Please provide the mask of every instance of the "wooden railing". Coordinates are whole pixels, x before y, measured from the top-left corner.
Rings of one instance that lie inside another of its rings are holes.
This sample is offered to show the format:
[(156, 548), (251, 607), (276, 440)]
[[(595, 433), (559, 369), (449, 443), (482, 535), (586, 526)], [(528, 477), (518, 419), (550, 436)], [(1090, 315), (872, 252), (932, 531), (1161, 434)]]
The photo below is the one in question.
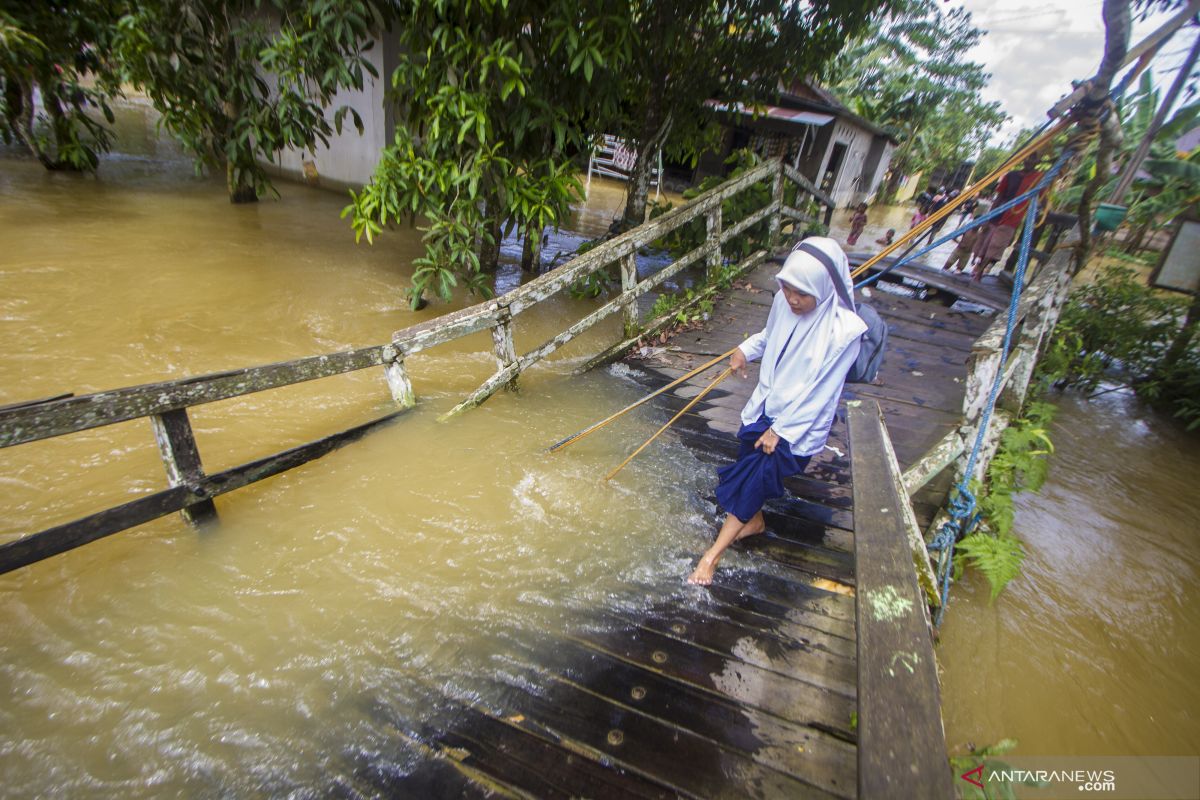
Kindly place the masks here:
[[(927, 532), (920, 531), (911, 504), (911, 497), (943, 470), (954, 465), (954, 484), (963, 479), (997, 374), (1002, 375), (996, 406), (987, 423), (987, 428), (971, 477), (982, 480), (1005, 430), (1022, 408), (1037, 361), (1054, 327), (1070, 289), (1072, 249), (1077, 237), (1070, 237), (1059, 244), (1055, 235), (1050, 246), (1056, 248), (1023, 292), (1018, 304), (1012, 345), (1008, 358), (1004, 359), (1003, 344), (1008, 318), (1006, 310), (998, 313), (990, 326), (975, 342), (968, 360), (962, 415), (957, 425), (901, 475), (899, 490), (905, 501), (899, 505), (920, 587), (931, 605), (941, 604), (926, 545)], [(938, 528), (948, 515), (944, 511), (935, 517), (931, 530)]]
[[(68, 395), (0, 407), (0, 448), (12, 446), (145, 417), (149, 418), (167, 472), (169, 489), (0, 545), (0, 574), (178, 510), (192, 523), (214, 518), (213, 497), (301, 465), (359, 437), (415, 404), (415, 392), (404, 362), (411, 355), (489, 329), (498, 370), (442, 418), (452, 416), (481, 403), (502, 387), (514, 387), (520, 374), (614, 313), (623, 312), (625, 337), (592, 361), (611, 358), (634, 343), (638, 334), (660, 320), (641, 325), (637, 299), (692, 265), (720, 266), (724, 260), (722, 245), (767, 219), (771, 244), (777, 241), (784, 219), (805, 220), (802, 212), (784, 205), (785, 180), (829, 206), (833, 201), (792, 169), (770, 160), (647, 223), (617, 237), (502, 296), (395, 332), (387, 344), (279, 363), (77, 396)], [(187, 408), (372, 367), (381, 367), (398, 411), (322, 439), (211, 475), (204, 473), (187, 412)], [(521, 314), (585, 278), (616, 263), (621, 271), (621, 291), (616, 297), (534, 349), (518, 356), (513, 340), (512, 323)], [(638, 281), (636, 253), (690, 222), (704, 218), (707, 236), (702, 244), (654, 274)], [(722, 218), (722, 202), (768, 180), (772, 186), (768, 203), (730, 226)], [(744, 271), (761, 262), (766, 251), (757, 251), (740, 262)]]

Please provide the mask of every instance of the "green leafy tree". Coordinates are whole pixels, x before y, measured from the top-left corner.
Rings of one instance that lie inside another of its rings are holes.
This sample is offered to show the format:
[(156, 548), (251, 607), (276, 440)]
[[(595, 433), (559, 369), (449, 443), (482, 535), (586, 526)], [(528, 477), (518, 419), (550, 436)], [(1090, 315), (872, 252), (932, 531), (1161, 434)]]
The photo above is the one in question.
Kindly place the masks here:
[(582, 198), (574, 160), (588, 149), (596, 120), (615, 112), (620, 98), (614, 78), (625, 70), (631, 52), (628, 7), (610, 0), (511, 2), (504, 0), (412, 0), (397, 27), (400, 57), (391, 82), (399, 111), (395, 140), (384, 151), (371, 182), (353, 197), (343, 216), (351, 216), (357, 236), (373, 240), (389, 223), (419, 221), (427, 252), (417, 260), (409, 300), (418, 308), (427, 292), (446, 300), (460, 283), (475, 293), (488, 294), (502, 236), (520, 227), (527, 239), (540, 239), (543, 227), (564, 218), (571, 202)]
[(162, 116), (162, 124), (203, 164), (225, 166), (230, 202), (252, 202), (272, 186), (259, 160), (270, 160), (284, 148), (311, 149), (340, 129), (347, 111), (361, 133), (362, 123), (355, 111), (342, 106), (329, 119), (325, 112), (339, 88), (363, 89), (365, 74), (376, 75), (365, 55), (373, 32), (387, 21), (389, 4), (381, 0), (142, 0), (119, 23), (118, 50), (130, 80), (144, 89)]
[[(1200, 183), (1200, 151), (1187, 154), (1176, 153), (1175, 141), (1200, 123), (1200, 101), (1179, 107), (1158, 131), (1150, 147), (1149, 156), (1143, 163), (1124, 202), (1128, 208), (1124, 223), (1127, 229), (1124, 246), (1127, 252), (1137, 253), (1150, 234), (1165, 227), (1200, 197), (1195, 189)], [(1155, 87), (1152, 74), (1148, 68), (1141, 76), (1137, 89), (1119, 100), (1117, 110), (1123, 137), (1111, 159), (1120, 165), (1130, 158), (1149, 129), (1160, 102), (1161, 92)], [(1095, 177), (1097, 168), (1097, 148), (1092, 148), (1082, 157), (1069, 186), (1059, 197), (1062, 204), (1076, 204)], [(1102, 199), (1116, 186), (1121, 170), (1117, 170), (1096, 193)]]
[(991, 77), (982, 66), (967, 57), (983, 35), (973, 24), (970, 13), (961, 7), (943, 11), (937, 0), (906, 0), (894, 10), (879, 17), (871, 29), (840, 54), (830, 69), (830, 87), (847, 101), (854, 111), (891, 131), (901, 143), (892, 157), (890, 176), (881, 194), (882, 199), (893, 198), (902, 176), (960, 162), (983, 149), (989, 136), (1008, 118), (996, 102), (984, 102), (980, 93)]
[(670, 157), (693, 160), (711, 144), (710, 136), (717, 130), (713, 110), (705, 102), (713, 98), (750, 105), (777, 101), (780, 88), (820, 71), (845, 43), (868, 23), (872, 12), (892, 5), (886, 0), (820, 0), (805, 3), (734, 0), (718, 4), (709, 0), (633, 0), (634, 45), (632, 67), (620, 77), (624, 93), (623, 113), (607, 130), (629, 141), (637, 150), (622, 225), (633, 228), (644, 220), (650, 172), (660, 146)]
[[(99, 0), (28, 2), (4, 0), (0, 3), (0, 136), (7, 142), (18, 141), (49, 170), (95, 170), (100, 154), (109, 148), (111, 132), (92, 115), (97, 111), (110, 123), (113, 117), (107, 101), (120, 91), (116, 73), (103, 54), (108, 52), (116, 19), (116, 3)], [(35, 89), (41, 96), (41, 110), (35, 106)]]

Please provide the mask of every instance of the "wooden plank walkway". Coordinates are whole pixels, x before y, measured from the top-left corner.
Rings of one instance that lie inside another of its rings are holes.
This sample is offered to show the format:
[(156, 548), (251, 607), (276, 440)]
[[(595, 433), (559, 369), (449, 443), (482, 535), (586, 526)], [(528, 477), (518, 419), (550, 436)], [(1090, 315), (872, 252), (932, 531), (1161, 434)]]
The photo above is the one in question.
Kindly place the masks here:
[[(401, 796), (624, 797), (895, 797), (902, 786), (931, 798), (953, 796), (942, 735), (935, 660), (893, 486), (888, 481), (880, 411), (902, 468), (939, 440), (961, 410), (966, 357), (992, 316), (950, 311), (945, 303), (920, 301), (875, 291), (870, 300), (892, 327), (889, 350), (877, 385), (850, 385), (844, 395), (858, 421), (849, 431), (843, 404), (826, 448), (802, 475), (787, 480), (792, 496), (770, 503), (765, 511), (768, 532), (734, 546), (753, 556), (750, 568), (719, 568), (706, 602), (682, 606), (660, 597), (643, 612), (598, 608), (594, 622), (567, 640), (540, 643), (530, 657), (531, 666), (479, 690), (470, 701), (452, 700), (444, 718), (395, 727), (429, 757), (407, 774), (363, 776), (372, 790)], [(658, 388), (711, 357), (725, 352), (765, 324), (778, 267), (768, 262), (719, 300), (707, 323), (630, 357), (647, 389)], [(684, 446), (715, 468), (734, 458), (739, 413), (755, 382), (729, 378), (680, 419), (664, 446)], [(658, 397), (650, 413), (665, 421), (709, 383), (722, 364)], [(943, 499), (929, 486), (917, 510), (923, 526)], [(859, 740), (875, 742), (868, 757)], [(871, 475), (856, 484), (855, 471)]]

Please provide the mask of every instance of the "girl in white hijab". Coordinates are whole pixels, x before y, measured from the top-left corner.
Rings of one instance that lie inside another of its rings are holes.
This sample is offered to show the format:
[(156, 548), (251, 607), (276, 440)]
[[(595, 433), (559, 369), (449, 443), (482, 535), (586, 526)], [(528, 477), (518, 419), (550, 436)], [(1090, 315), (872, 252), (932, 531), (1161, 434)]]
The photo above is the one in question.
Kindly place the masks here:
[[(776, 277), (779, 285), (764, 329), (746, 339), (731, 356), (730, 368), (745, 379), (747, 361), (761, 360), (758, 383), (741, 414), (740, 449), (736, 463), (718, 470), (717, 500), (728, 514), (717, 537), (688, 580), (692, 583), (708, 585), (723, 552), (734, 541), (765, 530), (761, 507), (766, 500), (785, 495), (783, 478), (802, 472), (809, 460), (825, 446), (846, 375), (859, 353), (859, 341), (867, 326), (840, 297), (824, 264), (815, 256), (795, 248)], [(812, 237), (803, 242), (830, 257), (845, 287), (851, 287), (848, 260), (839, 245), (830, 238)]]

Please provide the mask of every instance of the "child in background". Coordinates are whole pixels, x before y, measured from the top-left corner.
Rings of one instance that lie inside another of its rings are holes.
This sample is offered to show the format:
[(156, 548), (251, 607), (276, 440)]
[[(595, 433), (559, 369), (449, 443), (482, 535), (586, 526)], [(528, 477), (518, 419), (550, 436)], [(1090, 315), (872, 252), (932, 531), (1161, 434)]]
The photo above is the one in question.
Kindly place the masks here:
[[(980, 233), (981, 228), (975, 228), (966, 232), (958, 239), (956, 248), (941, 269), (951, 271), (964, 272), (970, 264), (972, 253)], [(978, 217), (977, 211), (972, 217)]]
[(888, 229), (884, 236), (875, 240), (877, 244), (879, 244), (887, 246), (892, 244), (896, 233), (895, 229)]
[(851, 225), (849, 234), (846, 241), (848, 246), (854, 246), (862, 233), (867, 223), (867, 204), (864, 202), (858, 205), (855, 212), (850, 221)]

